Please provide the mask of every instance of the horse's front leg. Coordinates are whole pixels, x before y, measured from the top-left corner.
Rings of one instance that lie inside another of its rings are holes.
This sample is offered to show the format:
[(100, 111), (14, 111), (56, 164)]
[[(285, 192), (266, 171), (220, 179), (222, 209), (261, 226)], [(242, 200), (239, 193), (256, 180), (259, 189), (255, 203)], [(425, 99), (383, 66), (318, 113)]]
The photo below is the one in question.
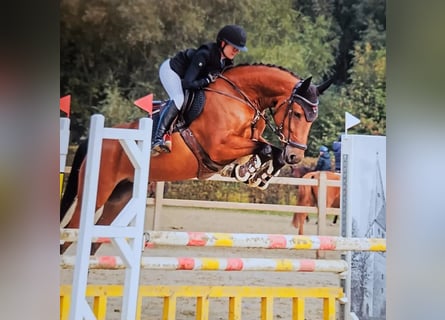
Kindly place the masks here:
[(256, 187), (264, 191), (268, 186), (271, 178), (278, 175), (280, 173), (280, 169), (285, 165), (285, 163), (282, 150), (274, 146), (270, 146), (272, 150), (271, 153), (271, 158), (267, 161), (263, 162), (261, 166), (249, 179), (248, 184), (253, 187)]
[(272, 157), (273, 153), (273, 149), (269, 144), (262, 142), (256, 141), (255, 143), (257, 144), (251, 153), (247, 156), (238, 159), (229, 165), (224, 168), (221, 174), (225, 176), (229, 176), (233, 177), (239, 181), (245, 182), (260, 169), (263, 164), (268, 162)]

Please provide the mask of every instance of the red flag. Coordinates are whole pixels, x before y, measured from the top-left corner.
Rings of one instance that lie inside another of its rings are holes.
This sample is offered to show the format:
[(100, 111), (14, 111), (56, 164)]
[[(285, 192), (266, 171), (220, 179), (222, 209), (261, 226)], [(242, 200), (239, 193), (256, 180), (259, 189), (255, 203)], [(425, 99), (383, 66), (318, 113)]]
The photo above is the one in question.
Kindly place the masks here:
[(70, 114), (70, 109), (71, 95), (68, 95), (61, 98), (60, 99), (60, 110), (66, 113), (69, 118)]
[(146, 111), (151, 114), (153, 105), (152, 106), (153, 98), (153, 94), (149, 94), (149, 95), (143, 97), (135, 101), (134, 100), (134, 104), (143, 110)]

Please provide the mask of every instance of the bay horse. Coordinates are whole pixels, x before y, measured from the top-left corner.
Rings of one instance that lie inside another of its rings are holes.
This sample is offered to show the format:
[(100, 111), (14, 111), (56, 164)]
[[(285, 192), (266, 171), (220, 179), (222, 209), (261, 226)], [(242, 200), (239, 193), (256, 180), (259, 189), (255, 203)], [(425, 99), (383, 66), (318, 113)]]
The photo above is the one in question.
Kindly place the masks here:
[[(298, 197), (297, 201), (300, 206), (318, 207), (318, 186), (308, 185), (299, 185), (297, 193)], [(326, 193), (326, 208), (340, 208), (340, 188), (338, 187), (328, 186)], [(293, 226), (298, 229), (298, 234), (303, 236), (304, 232), (304, 224), (305, 220), (307, 221), (308, 214), (304, 212), (295, 212), (293, 216), (292, 223)], [(305, 179), (320, 179), (320, 171), (306, 173), (302, 178)], [(340, 175), (334, 172), (326, 171), (326, 176), (328, 180), (340, 180)], [(335, 216), (333, 222), (336, 223), (338, 216)]]
[[(201, 92), (202, 108), (193, 119), (186, 119), (186, 115), (175, 124), (175, 129), (171, 135), (172, 151), (151, 158), (149, 180), (154, 181), (178, 181), (194, 178), (205, 179), (219, 172), (232, 177), (253, 187), (265, 189), (272, 177), (278, 175), (282, 167), (299, 163), (303, 158), (311, 125), (318, 115), (319, 96), (333, 83), (331, 79), (317, 86), (311, 83), (312, 77), (303, 79), (286, 69), (275, 65), (257, 64), (247, 64), (229, 67), (221, 73), (218, 78)], [(117, 213), (113, 210), (107, 210), (107, 202), (114, 200), (127, 199), (134, 173), (134, 169), (118, 140), (107, 140), (103, 140), (96, 205), (96, 210), (103, 207), (103, 211), (96, 224), (107, 225), (113, 221)], [(85, 169), (85, 163), (83, 162), (78, 170), (72, 167), (72, 173), (77, 174), (76, 185), (75, 192), (63, 196), (61, 206), (65, 209), (73, 204), (77, 194), (77, 203), (66, 228), (78, 228), (80, 220), (80, 207)], [(268, 125), (281, 142), (279, 147), (271, 145), (262, 135)], [(137, 128), (138, 120), (115, 127), (128, 128)], [(71, 243), (65, 242), (60, 248), (62, 254)], [(61, 211), (61, 221), (66, 213)], [(270, 111), (270, 117), (265, 112)], [(91, 254), (95, 252), (92, 247)]]

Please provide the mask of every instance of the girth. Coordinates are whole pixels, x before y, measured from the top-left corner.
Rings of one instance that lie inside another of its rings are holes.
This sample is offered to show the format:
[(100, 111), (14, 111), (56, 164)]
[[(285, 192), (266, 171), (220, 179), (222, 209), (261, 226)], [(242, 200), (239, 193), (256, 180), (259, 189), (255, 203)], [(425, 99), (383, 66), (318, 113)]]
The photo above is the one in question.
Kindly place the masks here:
[(183, 139), (189, 148), (195, 156), (198, 162), (198, 166), (197, 179), (206, 179), (210, 177), (221, 170), (226, 164), (219, 164), (210, 159), (209, 155), (206, 152), (198, 142), (193, 135), (193, 134), (189, 128), (183, 128), (179, 130), (179, 131)]

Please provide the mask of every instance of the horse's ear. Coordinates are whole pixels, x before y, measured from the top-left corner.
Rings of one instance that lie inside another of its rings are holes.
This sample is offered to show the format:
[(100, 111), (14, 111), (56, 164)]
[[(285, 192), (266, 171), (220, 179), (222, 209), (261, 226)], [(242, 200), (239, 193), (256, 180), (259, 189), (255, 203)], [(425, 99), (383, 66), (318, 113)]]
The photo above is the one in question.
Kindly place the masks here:
[(312, 77), (313, 76), (311, 76), (307, 78), (303, 80), (303, 81), (298, 87), (296, 93), (300, 95), (304, 95), (304, 94), (308, 89), (311, 83)]
[(332, 78), (328, 80), (318, 86), (317, 87), (317, 95), (321, 95), (326, 89), (328, 89), (333, 82), (333, 78)]

